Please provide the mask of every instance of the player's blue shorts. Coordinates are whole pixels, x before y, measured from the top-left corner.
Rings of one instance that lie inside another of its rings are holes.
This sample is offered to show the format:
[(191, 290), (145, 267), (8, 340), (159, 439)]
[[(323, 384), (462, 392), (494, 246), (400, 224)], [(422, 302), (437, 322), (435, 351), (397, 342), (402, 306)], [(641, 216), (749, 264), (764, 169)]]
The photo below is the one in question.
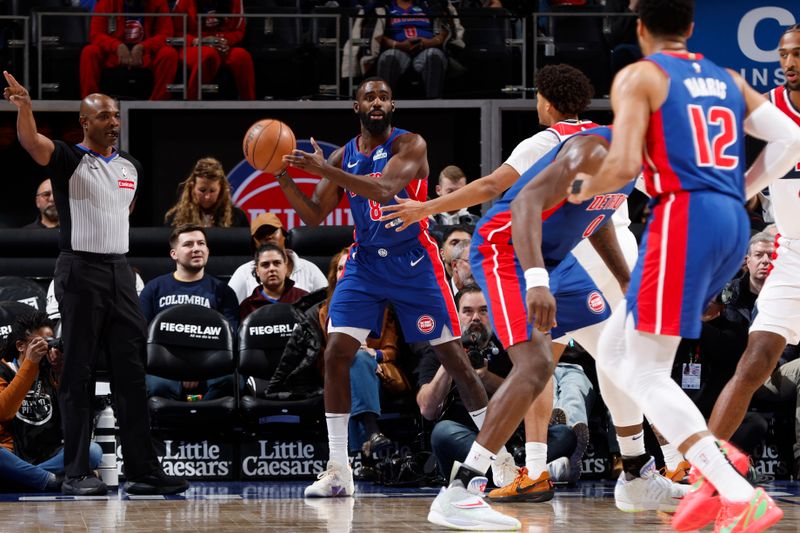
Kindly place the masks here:
[(345, 270), (335, 289), (329, 309), (330, 326), (337, 328), (355, 328), (371, 330), (371, 336), (379, 337), (387, 302), (392, 304), (407, 342), (432, 341), (439, 339), (445, 325), (456, 338), (461, 335), (454, 301), (448, 285), (436, 242), (426, 233), (422, 233), (417, 241), (413, 241), (391, 248), (374, 248), (358, 245), (352, 247), (345, 265)]
[(713, 192), (684, 192), (665, 196), (653, 207), (643, 238), (627, 295), (627, 311), (633, 315), (637, 330), (647, 333), (694, 338), (699, 338), (702, 326), (701, 317), (707, 305), (742, 266), (749, 238), (749, 221), (741, 201), (730, 196)]
[[(486, 243), (476, 231), (473, 236), (470, 254), (470, 260), (474, 278), (486, 296), (495, 333), (505, 348), (531, 339), (532, 325), (528, 320), (525, 300), (526, 292), (523, 272), (511, 245)], [(550, 289), (556, 301), (556, 326), (550, 333), (555, 340), (567, 333), (602, 322), (611, 315), (607, 302), (593, 280), (571, 253), (563, 261), (547, 268), (550, 278)]]

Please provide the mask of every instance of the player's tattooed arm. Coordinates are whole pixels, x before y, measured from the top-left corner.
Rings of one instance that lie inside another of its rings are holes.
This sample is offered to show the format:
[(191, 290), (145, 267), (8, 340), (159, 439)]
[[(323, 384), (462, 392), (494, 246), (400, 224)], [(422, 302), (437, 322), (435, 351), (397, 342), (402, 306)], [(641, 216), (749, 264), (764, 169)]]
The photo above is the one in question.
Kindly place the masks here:
[(628, 285), (630, 281), (630, 271), (616, 236), (616, 231), (613, 222), (609, 222), (603, 225), (588, 238), (595, 250), (617, 280), (624, 294), (627, 290)]
[[(309, 226), (318, 226), (339, 202), (343, 192), (341, 188), (323, 177), (316, 187), (311, 198), (302, 192), (285, 170), (277, 176), (277, 180), (288, 201), (296, 211), (305, 224)], [(341, 160), (344, 149), (340, 148), (329, 157), (328, 162), (332, 165), (341, 164)]]

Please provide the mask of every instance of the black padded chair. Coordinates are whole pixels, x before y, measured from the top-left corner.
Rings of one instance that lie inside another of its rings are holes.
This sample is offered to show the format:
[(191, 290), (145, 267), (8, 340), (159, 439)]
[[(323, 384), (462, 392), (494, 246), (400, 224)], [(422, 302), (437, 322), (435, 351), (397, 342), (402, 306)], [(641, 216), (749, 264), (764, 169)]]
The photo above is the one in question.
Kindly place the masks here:
[(343, 248), (352, 244), (354, 239), (353, 226), (320, 226), (316, 227), (298, 226), (289, 231), (286, 242), (286, 247), (296, 252), (301, 258), (306, 259), (316, 264), (324, 274), (327, 274), (331, 258)]
[(301, 315), (290, 305), (279, 303), (262, 307), (247, 317), (240, 326), (239, 335), (239, 373), (250, 377), (251, 391), (242, 396), (240, 404), (243, 418), (248, 427), (257, 429), (268, 424), (289, 424), (307, 430), (321, 427), (321, 421), (324, 415), (323, 400), (321, 395), (302, 399), (267, 399), (264, 394), (267, 385), (272, 377), (291, 334)]
[(13, 322), (17, 317), (27, 313), (35, 312), (34, 308), (28, 305), (15, 301), (0, 301), (0, 341), (4, 341), (11, 332), (11, 326)]
[(44, 311), (46, 307), (46, 293), (38, 283), (26, 278), (14, 276), (0, 276), (0, 301), (13, 301), (28, 305), (38, 310)]
[[(163, 311), (154, 318), (149, 326), (147, 344), (147, 373), (171, 380), (186, 381), (202, 381), (235, 373), (234, 337), (229, 325), (221, 313), (201, 306), (187, 304), (174, 306)], [(229, 428), (235, 420), (238, 390), (235, 386), (233, 396), (194, 402), (175, 400), (155, 396), (148, 399), (153, 428), (167, 431), (188, 428), (212, 432)]]
[(456, 58), (463, 63), (467, 70), (465, 79), (449, 84), (446, 90), (455, 97), (489, 97), (496, 98), (502, 96), (501, 89), (514, 81), (512, 72), (513, 52), (506, 44), (506, 40), (511, 37), (509, 19), (511, 14), (503, 8), (460, 8), (458, 14), (464, 29), (465, 48)]

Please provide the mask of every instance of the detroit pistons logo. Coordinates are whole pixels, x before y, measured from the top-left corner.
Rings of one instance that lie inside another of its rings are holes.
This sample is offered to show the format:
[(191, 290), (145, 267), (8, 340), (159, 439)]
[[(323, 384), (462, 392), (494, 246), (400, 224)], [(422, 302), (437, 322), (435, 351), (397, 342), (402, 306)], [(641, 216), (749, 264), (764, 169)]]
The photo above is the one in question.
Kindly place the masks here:
[(419, 317), (416, 324), (419, 331), (424, 334), (430, 334), (434, 330), (435, 326), (435, 320), (431, 316), (426, 314)]
[(600, 314), (604, 312), (606, 308), (605, 302), (601, 294), (597, 291), (592, 291), (587, 298), (587, 306), (590, 311), (595, 314)]
[[(276, 214), (282, 222), (287, 231), (302, 224), (301, 220), (282, 192), (274, 175), (253, 168), (244, 159), (227, 175), (231, 185), (232, 199), (235, 205), (244, 210), (251, 221), (260, 213), (269, 212)], [(323, 222), (324, 225), (353, 225), (353, 219), (347, 198), (343, 196), (339, 203)], [(303, 193), (311, 197), (320, 178), (293, 167), (288, 167), (288, 174)], [(326, 158), (339, 146), (333, 144), (317, 140)], [(297, 139), (297, 148), (307, 152), (314, 152), (309, 140)]]

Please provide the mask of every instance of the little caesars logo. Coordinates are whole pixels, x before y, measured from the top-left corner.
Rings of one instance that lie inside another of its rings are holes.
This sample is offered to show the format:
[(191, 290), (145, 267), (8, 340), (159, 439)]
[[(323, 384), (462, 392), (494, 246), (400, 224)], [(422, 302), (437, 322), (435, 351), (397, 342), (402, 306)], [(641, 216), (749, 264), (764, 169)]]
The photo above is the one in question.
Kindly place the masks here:
[(160, 327), (160, 331), (166, 331), (180, 333), (185, 333), (193, 338), (208, 339), (219, 339), (222, 329), (220, 326), (204, 326), (196, 324), (187, 324), (168, 322), (161, 322)]
[(221, 446), (216, 444), (210, 444), (206, 441), (191, 443), (180, 441), (164, 440), (165, 450), (164, 456), (160, 458), (166, 475), (186, 477), (222, 477), (230, 475), (232, 464), (230, 449), (227, 454), (222, 453)]
[(324, 470), (325, 462), (322, 458), (318, 457), (313, 444), (300, 441), (287, 442), (258, 440), (258, 455), (247, 455), (243, 453), (242, 464), (242, 474), (247, 477), (308, 476), (312, 476)]

